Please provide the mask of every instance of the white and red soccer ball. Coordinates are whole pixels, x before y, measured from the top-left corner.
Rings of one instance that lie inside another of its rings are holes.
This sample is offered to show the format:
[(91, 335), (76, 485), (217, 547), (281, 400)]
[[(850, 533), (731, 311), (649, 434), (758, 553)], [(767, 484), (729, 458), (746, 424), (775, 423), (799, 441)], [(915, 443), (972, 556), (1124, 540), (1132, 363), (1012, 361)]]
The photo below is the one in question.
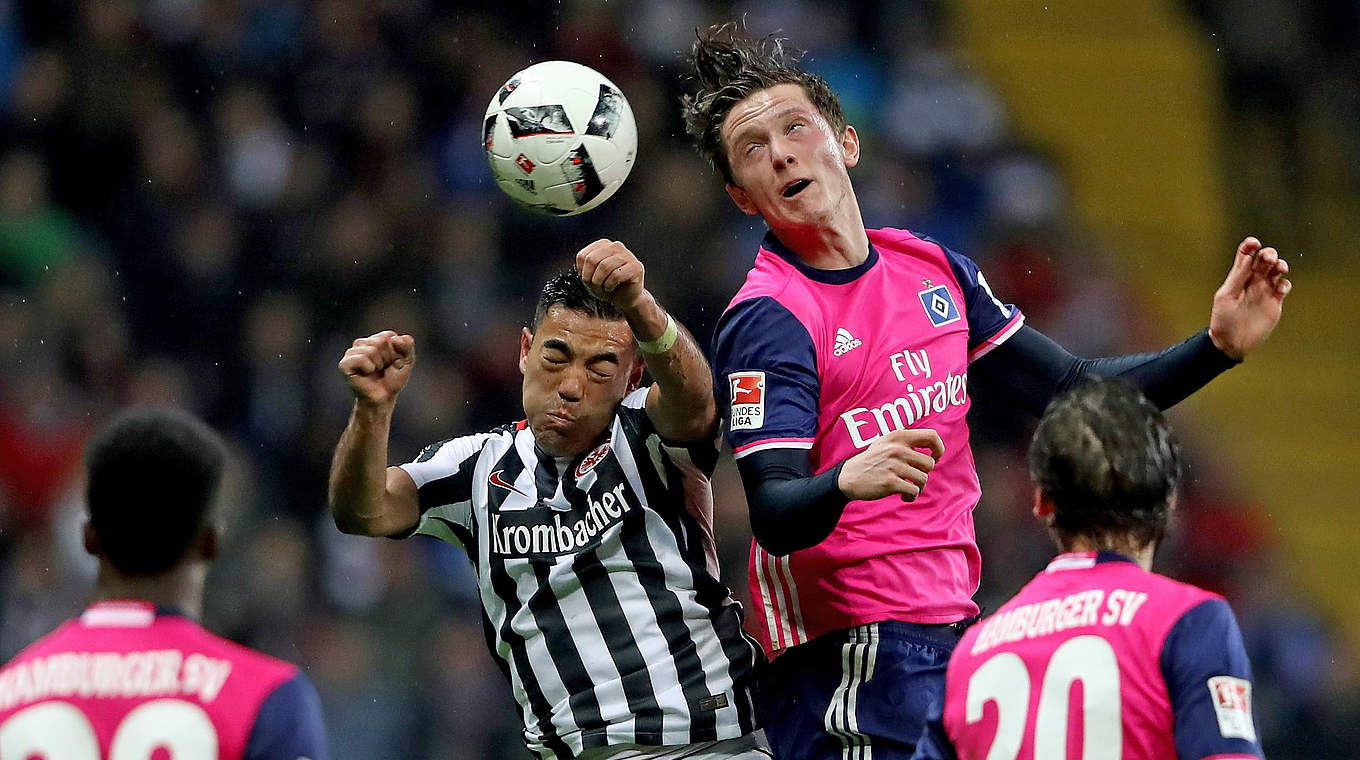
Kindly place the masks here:
[(492, 173), (501, 189), (517, 201), (555, 215), (574, 215), (595, 208), (616, 192), (628, 175), (636, 157), (637, 130), (632, 111), (621, 91), (609, 80), (591, 68), (573, 62), (557, 60), (537, 63), (512, 76), (492, 98), (484, 117), (483, 140)]

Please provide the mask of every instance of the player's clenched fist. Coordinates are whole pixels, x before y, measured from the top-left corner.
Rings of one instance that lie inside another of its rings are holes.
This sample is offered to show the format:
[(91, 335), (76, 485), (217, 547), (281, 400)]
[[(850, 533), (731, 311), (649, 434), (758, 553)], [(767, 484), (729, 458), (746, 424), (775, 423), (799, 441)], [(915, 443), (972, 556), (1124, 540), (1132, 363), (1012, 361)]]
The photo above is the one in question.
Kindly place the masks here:
[(586, 287), (594, 295), (626, 311), (637, 306), (645, 295), (644, 280), (645, 268), (638, 258), (622, 243), (601, 238), (579, 251), (576, 257), (576, 266)]
[(339, 363), (339, 368), (349, 382), (352, 390), (359, 400), (376, 404), (393, 403), (408, 380), (416, 358), (414, 340), (411, 335), (398, 335), (395, 331), (387, 330), (354, 341)]
[(847, 460), (842, 467), (837, 484), (844, 495), (853, 500), (873, 500), (900, 493), (904, 501), (913, 501), (925, 488), (928, 476), (944, 452), (944, 443), (934, 429), (907, 429), (893, 431), (874, 440), (866, 449)]

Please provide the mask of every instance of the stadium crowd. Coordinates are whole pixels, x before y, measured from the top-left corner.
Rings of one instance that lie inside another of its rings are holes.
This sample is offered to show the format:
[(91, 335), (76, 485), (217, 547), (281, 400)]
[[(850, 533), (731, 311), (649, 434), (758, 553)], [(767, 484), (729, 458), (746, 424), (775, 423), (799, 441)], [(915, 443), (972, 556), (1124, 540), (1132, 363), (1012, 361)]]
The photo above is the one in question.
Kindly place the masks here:
[[(920, 230), (979, 261), (1002, 299), (1022, 305), (1030, 322), (1081, 355), (1113, 355), (1164, 343), (1100, 243), (1072, 219), (1061, 173), (1041, 149), (1015, 142), (1002, 101), (947, 41), (948, 4), (926, 0), (863, 0), (838, 6), (794, 0), (552, 3), (539, 12), (424, 1), (60, 0), (0, 5), (0, 339), (8, 358), (0, 364), (0, 661), (79, 610), (94, 567), (69, 528), (82, 519), (79, 469), (82, 444), (117, 408), (166, 403), (197, 412), (229, 437), (234, 449), (228, 492), (235, 522), (208, 596), (207, 627), (303, 666), (321, 692), (334, 758), (520, 758), (516, 711), (484, 646), (475, 584), (463, 555), (436, 541), (376, 542), (338, 534), (325, 510), (327, 465), (351, 398), (334, 362), (353, 337), (390, 327), (418, 336), (422, 368), (404, 393), (391, 450), (412, 458), (421, 444), (518, 416), (516, 349), (540, 283), (584, 244), (603, 236), (625, 241), (648, 264), (648, 287), (704, 341), (740, 280), (764, 228), (729, 206), (683, 134), (677, 107), (679, 57), (698, 25), (744, 15), (752, 30), (777, 30), (808, 47), (813, 68), (829, 79), (875, 158), (854, 170), (867, 221)], [(1353, 657), (1282, 571), (1263, 511), (1233, 484), (1231, 465), (1195, 436), (1193, 418), (1175, 413), (1190, 454), (1177, 541), (1161, 550), (1159, 570), (1226, 594), (1238, 614), (1257, 673), (1256, 713), (1266, 752), (1274, 758), (1349, 756), (1360, 721)], [(479, 135), (485, 102), (516, 69), (549, 57), (576, 60), (600, 69), (628, 95), (640, 128), (639, 160), (619, 195), (585, 217), (550, 219), (516, 208), (490, 180)], [(996, 406), (1005, 395), (976, 393), (973, 441), (984, 491), (977, 522), (984, 564), (980, 602), (992, 608), (1048, 562), (1052, 550), (1031, 516), (1023, 454), (1031, 424)], [(728, 460), (716, 481), (724, 580), (744, 596), (748, 531), (741, 487)]]

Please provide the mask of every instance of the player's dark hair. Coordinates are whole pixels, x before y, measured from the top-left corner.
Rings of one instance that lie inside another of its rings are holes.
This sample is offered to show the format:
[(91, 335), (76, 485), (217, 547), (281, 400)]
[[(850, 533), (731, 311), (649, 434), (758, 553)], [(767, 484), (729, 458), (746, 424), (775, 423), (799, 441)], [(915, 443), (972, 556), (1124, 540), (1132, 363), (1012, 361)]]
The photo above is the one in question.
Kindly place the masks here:
[(1029, 472), (1043, 495), (1054, 505), (1054, 525), (1061, 539), (1084, 536), (1100, 548), (1142, 548), (1164, 536), (1173, 496), (1181, 478), (1181, 450), (1161, 411), (1132, 386), (1120, 381), (1103, 380), (1084, 385), (1054, 400), (1047, 409), (1034, 436), (1028, 456)]
[(591, 294), (585, 285), (578, 270), (574, 268), (557, 275), (548, 280), (543, 287), (535, 309), (532, 326), (535, 332), (551, 306), (556, 305), (597, 318), (613, 321), (621, 321), (625, 319), (624, 313), (614, 305)]
[(86, 499), (92, 527), (104, 557), (121, 573), (132, 575), (154, 575), (171, 569), (182, 559), (205, 526), (221, 480), (226, 455), (219, 435), (188, 413), (173, 409), (140, 409), (124, 413), (102, 430), (86, 447)]
[(730, 22), (699, 31), (687, 60), (689, 70), (685, 84), (693, 91), (682, 96), (681, 105), (687, 133), (696, 141), (699, 152), (728, 184), (733, 182), (731, 167), (722, 142), (722, 125), (733, 107), (751, 94), (780, 84), (795, 84), (800, 86), (837, 135), (845, 130), (846, 120), (838, 97), (822, 77), (798, 68), (802, 53), (789, 47), (783, 39), (770, 35), (757, 40), (750, 37), (741, 22)]

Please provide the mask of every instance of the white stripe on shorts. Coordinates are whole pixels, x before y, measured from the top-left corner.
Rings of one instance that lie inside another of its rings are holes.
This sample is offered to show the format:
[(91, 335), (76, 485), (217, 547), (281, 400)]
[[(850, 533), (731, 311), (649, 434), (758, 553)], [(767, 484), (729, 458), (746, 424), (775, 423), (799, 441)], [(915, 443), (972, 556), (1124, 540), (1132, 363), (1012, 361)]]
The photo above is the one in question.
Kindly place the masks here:
[(872, 677), (875, 669), (878, 640), (878, 625), (874, 623), (849, 630), (849, 638), (842, 648), (842, 660), (843, 676), (840, 684), (832, 695), (825, 719), (827, 733), (840, 739), (843, 749), (842, 760), (872, 760), (872, 748), (869, 735), (859, 732), (857, 713), (857, 699), (860, 685)]

